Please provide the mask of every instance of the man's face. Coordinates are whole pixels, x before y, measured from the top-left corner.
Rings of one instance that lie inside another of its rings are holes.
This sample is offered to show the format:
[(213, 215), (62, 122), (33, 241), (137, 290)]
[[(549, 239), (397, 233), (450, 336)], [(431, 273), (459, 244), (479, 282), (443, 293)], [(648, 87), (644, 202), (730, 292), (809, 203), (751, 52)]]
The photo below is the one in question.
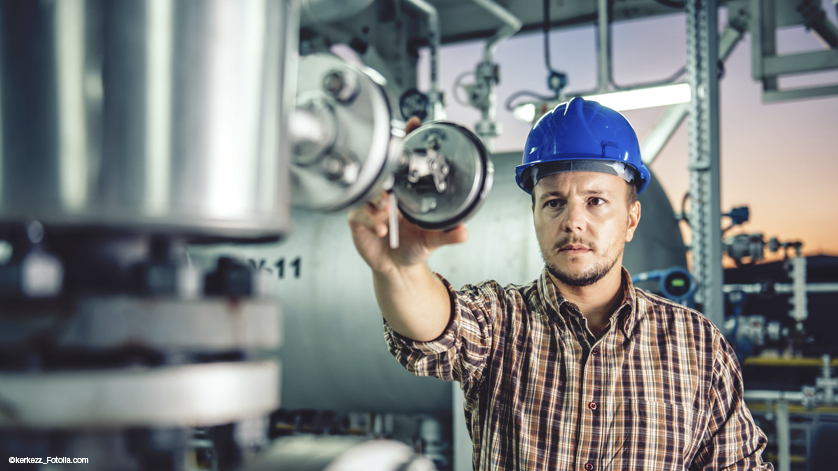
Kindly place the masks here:
[(561, 282), (573, 286), (587, 286), (595, 283), (605, 275), (621, 268), (624, 244), (631, 240), (640, 218), (640, 202), (629, 203), (627, 183), (621, 177), (597, 172), (568, 172), (549, 175), (538, 181), (533, 192), (534, 197), (533, 214), (536, 233), (545, 263), (550, 273)]

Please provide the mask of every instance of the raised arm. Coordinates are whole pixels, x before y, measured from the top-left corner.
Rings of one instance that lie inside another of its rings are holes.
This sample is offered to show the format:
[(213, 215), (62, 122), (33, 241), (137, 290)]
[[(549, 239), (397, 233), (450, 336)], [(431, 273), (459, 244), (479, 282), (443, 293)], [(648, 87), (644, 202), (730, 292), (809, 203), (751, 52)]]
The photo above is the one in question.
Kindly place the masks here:
[[(418, 341), (433, 340), (442, 334), (451, 316), (451, 301), (447, 290), (439, 278), (432, 273), (426, 263), (433, 251), (444, 245), (464, 242), (469, 235), (463, 225), (446, 232), (425, 230), (412, 224), (399, 215), (399, 248), (391, 250), (388, 237), (389, 199), (385, 193), (377, 199), (351, 211), (349, 215), (349, 222), (356, 249), (372, 270), (376, 295), (382, 314), (393, 329), (402, 336)], [(419, 119), (411, 118), (406, 127), (407, 133), (419, 126)]]

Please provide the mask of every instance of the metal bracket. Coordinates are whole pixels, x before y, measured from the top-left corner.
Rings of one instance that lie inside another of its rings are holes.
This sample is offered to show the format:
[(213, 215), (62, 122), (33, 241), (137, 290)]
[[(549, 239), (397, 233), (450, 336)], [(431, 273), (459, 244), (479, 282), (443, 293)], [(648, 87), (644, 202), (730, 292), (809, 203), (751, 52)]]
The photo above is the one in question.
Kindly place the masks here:
[[(818, 17), (817, 26), (811, 28), (821, 38), (827, 37), (827, 50), (781, 55), (777, 55), (776, 32), (778, 27), (796, 25), (809, 27), (812, 15), (808, 13), (807, 0), (750, 0), (748, 7), (751, 18), (750, 28), (752, 36), (752, 78), (763, 82), (763, 103), (838, 95), (838, 84), (834, 85), (780, 90), (778, 80), (781, 76), (838, 69), (838, 51), (832, 43), (835, 26), (824, 17)], [(740, 8), (745, 8), (743, 3)]]

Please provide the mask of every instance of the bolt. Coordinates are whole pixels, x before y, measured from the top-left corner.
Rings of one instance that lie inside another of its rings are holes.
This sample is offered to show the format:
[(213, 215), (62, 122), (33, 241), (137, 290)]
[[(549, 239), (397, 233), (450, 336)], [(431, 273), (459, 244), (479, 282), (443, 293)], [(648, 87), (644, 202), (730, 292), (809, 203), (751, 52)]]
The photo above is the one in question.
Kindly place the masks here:
[(350, 70), (346, 72), (335, 69), (326, 74), (323, 84), (325, 91), (340, 103), (345, 105), (350, 103), (356, 98), (360, 91), (360, 85), (357, 76)]
[(336, 180), (340, 179), (343, 173), (344, 163), (340, 157), (334, 154), (326, 155), (321, 164), (326, 176), (330, 180)]
[(342, 72), (338, 70), (334, 70), (328, 73), (324, 79), (324, 87), (327, 92), (333, 96), (337, 97), (346, 84), (344, 76)]

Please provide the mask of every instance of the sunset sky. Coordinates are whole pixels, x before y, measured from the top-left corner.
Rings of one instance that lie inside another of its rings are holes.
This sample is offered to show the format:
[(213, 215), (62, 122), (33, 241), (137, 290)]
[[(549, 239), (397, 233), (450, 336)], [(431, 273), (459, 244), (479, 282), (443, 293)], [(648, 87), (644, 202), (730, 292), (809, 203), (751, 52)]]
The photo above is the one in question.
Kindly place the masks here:
[[(783, 240), (802, 240), (805, 254), (838, 254), (838, 97), (823, 98), (762, 105), (760, 84), (751, 78), (751, 38), (747, 34), (724, 65), (726, 72), (720, 86), (721, 100), (722, 211), (741, 205), (750, 205), (751, 219), (739, 232), (763, 232), (766, 239), (775, 236)], [(686, 19), (682, 13), (668, 16), (617, 23), (613, 28), (613, 71), (615, 82), (622, 85), (659, 80), (669, 76), (686, 62)], [(498, 118), (503, 126), (503, 134), (495, 143), (495, 151), (520, 151), (523, 147), (530, 126), (515, 119), (502, 105), (510, 94), (525, 89), (547, 94), (542, 33), (527, 33), (500, 44), (495, 57), (501, 68), (501, 81), (498, 87)], [(596, 29), (590, 25), (550, 32), (552, 67), (569, 74), (569, 93), (592, 90), (596, 85)], [(482, 41), (443, 46), (440, 55), (440, 77), (447, 99), (448, 119), (471, 126), (480, 118), (477, 110), (459, 105), (452, 97), (452, 84), (459, 74), (474, 67), (481, 57)], [(684, 122), (651, 166), (677, 211), (688, 186), (687, 128)], [(778, 52), (783, 54), (824, 48), (819, 41), (801, 27), (782, 31), (778, 36)], [(665, 108), (654, 108), (624, 112), (642, 140)], [(838, 71), (780, 80), (780, 88), (819, 84), (838, 84)], [(427, 57), (423, 56), (420, 66), (420, 88), (427, 89)], [(835, 8), (826, 0), (824, 7), (835, 24)], [(726, 17), (722, 10), (720, 26)]]

